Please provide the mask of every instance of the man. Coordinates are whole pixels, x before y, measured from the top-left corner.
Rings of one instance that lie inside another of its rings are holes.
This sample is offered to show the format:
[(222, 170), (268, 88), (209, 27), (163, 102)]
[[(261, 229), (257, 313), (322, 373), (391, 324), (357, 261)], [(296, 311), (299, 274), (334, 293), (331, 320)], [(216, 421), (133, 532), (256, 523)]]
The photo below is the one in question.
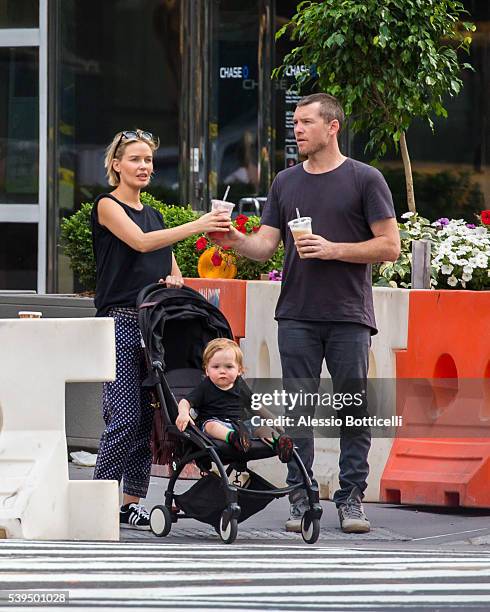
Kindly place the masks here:
[[(319, 93), (301, 99), (294, 113), (294, 130), (299, 152), (307, 161), (278, 173), (271, 187), (258, 233), (245, 235), (232, 228), (218, 240), (221, 245), (230, 245), (243, 255), (259, 261), (270, 259), (281, 239), (286, 247), (281, 292), (276, 309), (278, 325), (278, 341), (285, 388), (294, 389), (294, 381), (310, 381), (309, 391), (318, 389), (322, 364), (325, 358), (335, 392), (347, 392), (355, 384), (362, 390), (366, 384), (371, 335), (377, 333), (373, 306), (370, 263), (397, 260), (400, 250), (400, 240), (390, 191), (380, 172), (372, 167), (344, 156), (339, 149), (338, 138), (344, 119), (344, 113), (338, 101), (330, 95)], [(369, 469), (367, 459), (370, 446), (370, 431), (368, 427), (347, 428), (344, 423), (340, 431), (340, 488), (334, 494), (342, 530), (346, 532), (367, 532), (371, 527), (361, 505)], [(300, 532), (301, 517), (308, 506), (304, 491), (300, 489), (290, 498), (291, 513), (285, 529)], [(295, 245), (287, 223), (297, 215), (296, 209), (304, 216), (312, 217), (312, 234), (298, 238)], [(313, 434), (311, 429), (294, 441), (310, 475), (314, 456)], [(338, 416), (345, 419), (346, 414), (368, 416), (366, 402), (360, 407), (341, 410)], [(291, 462), (288, 466), (288, 484), (300, 482), (300, 474)]]

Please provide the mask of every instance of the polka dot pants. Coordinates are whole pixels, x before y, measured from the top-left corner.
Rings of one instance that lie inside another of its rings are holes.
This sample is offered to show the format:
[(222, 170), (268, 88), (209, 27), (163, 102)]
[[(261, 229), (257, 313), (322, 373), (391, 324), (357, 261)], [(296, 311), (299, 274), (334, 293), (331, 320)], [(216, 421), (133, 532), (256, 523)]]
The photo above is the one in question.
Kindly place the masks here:
[(129, 309), (110, 309), (108, 316), (113, 316), (115, 323), (116, 365), (116, 381), (103, 384), (103, 416), (106, 427), (101, 439), (97, 461), (94, 473), (94, 479), (123, 481), (123, 493), (138, 497), (146, 497), (149, 484), (152, 459), (150, 444), (154, 409), (152, 408), (149, 390), (141, 387), (141, 383), (147, 374), (147, 370), (142, 347), (136, 311)]

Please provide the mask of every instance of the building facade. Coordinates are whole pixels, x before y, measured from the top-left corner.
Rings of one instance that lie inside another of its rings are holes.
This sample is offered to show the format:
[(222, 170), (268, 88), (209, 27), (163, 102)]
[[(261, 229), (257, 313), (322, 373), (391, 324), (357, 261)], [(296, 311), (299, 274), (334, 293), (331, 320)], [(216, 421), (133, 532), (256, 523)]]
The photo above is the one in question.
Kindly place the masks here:
[[(60, 222), (105, 189), (104, 150), (116, 131), (139, 127), (153, 132), (162, 142), (155, 159), (155, 177), (149, 191), (167, 203), (191, 203), (195, 209), (207, 209), (210, 197), (221, 196), (229, 183), (232, 202), (249, 195), (265, 195), (276, 172), (298, 161), (291, 123), (297, 94), (292, 88), (294, 69), (278, 81), (269, 76), (293, 44), (284, 38), (275, 43), (274, 32), (294, 14), (297, 0), (5, 0), (0, 0), (0, 290), (36, 290), (40, 292), (70, 292), (79, 288), (59, 245)], [(467, 216), (477, 209), (490, 208), (490, 123), (490, 8), (485, 0), (466, 0), (466, 6), (477, 25), (470, 60), (476, 72), (465, 71), (463, 93), (448, 102), (449, 119), (436, 122), (435, 136), (426, 126), (415, 123), (408, 136), (416, 177), (419, 208), (431, 216)], [(382, 164), (400, 210), (405, 208), (401, 163), (394, 151)], [(362, 137), (352, 137), (347, 130), (341, 139), (344, 152), (367, 162)]]

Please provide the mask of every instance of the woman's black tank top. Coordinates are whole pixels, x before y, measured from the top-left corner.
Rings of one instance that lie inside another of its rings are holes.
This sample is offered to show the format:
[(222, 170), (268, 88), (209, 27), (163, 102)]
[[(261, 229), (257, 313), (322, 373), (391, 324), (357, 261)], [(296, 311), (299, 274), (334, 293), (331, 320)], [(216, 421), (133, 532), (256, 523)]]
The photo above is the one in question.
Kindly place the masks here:
[(139, 226), (144, 233), (165, 228), (161, 213), (144, 204), (142, 210), (137, 210), (120, 201), (111, 194), (101, 194), (95, 200), (91, 215), (91, 219), (93, 246), (96, 263), (96, 288), (95, 305), (97, 309), (97, 316), (105, 316), (110, 308), (115, 306), (126, 307), (135, 307), (137, 295), (142, 288), (149, 284), (157, 282), (171, 273), (172, 263), (172, 250), (170, 246), (147, 253), (138, 252), (122, 241), (99, 223), (98, 218), (98, 202), (103, 198), (110, 198), (119, 204), (131, 220)]

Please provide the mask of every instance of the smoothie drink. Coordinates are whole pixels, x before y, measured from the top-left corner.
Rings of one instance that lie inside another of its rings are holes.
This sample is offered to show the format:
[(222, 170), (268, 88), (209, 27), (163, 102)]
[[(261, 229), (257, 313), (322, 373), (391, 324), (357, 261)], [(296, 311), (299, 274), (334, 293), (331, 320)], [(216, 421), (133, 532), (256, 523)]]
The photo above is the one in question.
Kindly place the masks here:
[(311, 217), (302, 217), (296, 218), (288, 222), (288, 225), (291, 231), (295, 243), (300, 236), (312, 234), (312, 221)]
[(212, 206), (211, 211), (225, 212), (229, 214), (231, 217), (231, 214), (235, 205), (233, 203), (222, 200), (213, 199), (211, 200)]

